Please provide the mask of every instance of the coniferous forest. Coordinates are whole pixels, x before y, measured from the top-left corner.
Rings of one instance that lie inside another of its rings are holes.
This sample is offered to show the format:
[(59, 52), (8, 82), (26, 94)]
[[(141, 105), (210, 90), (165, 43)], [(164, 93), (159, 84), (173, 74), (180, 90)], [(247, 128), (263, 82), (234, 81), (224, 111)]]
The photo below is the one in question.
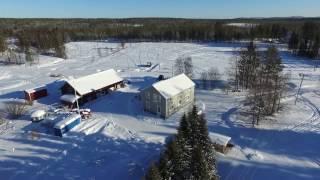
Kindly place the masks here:
[[(130, 19), (0, 19), (0, 52), (4, 52), (6, 48), (4, 41), (5, 38), (12, 37), (19, 39), (19, 45), (23, 51), (27, 52), (32, 47), (37, 48), (38, 53), (44, 53), (50, 50), (54, 50), (57, 57), (65, 58), (65, 52), (63, 44), (70, 41), (91, 40), (105, 40), (105, 39), (121, 41), (182, 41), (193, 42), (216, 41), (258, 40), (266, 40), (277, 41), (287, 43), (292, 52), (298, 55), (313, 58), (317, 58), (319, 54), (320, 40), (319, 33), (320, 18), (298, 18), (234, 19), (219, 20), (199, 19), (150, 18), (132, 18)], [(234, 26), (233, 23), (244, 23), (248, 26)]]

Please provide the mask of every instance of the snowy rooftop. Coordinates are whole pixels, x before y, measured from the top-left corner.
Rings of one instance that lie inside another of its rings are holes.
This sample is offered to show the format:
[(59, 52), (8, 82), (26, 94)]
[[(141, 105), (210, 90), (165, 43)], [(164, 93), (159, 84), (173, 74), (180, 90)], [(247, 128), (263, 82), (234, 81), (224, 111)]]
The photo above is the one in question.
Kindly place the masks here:
[(78, 114), (73, 114), (69, 116), (55, 124), (54, 128), (61, 129), (68, 125), (70, 123), (77, 119), (81, 118), (82, 117)]
[(212, 142), (219, 145), (226, 146), (229, 142), (231, 139), (232, 138), (224, 135), (223, 135), (215, 133), (210, 133), (209, 136)]
[(154, 84), (153, 85), (154, 88), (162, 94), (165, 98), (169, 98), (174, 96), (185, 90), (195, 86), (194, 82), (190, 79), (184, 74), (181, 74), (179, 75), (166, 80), (158, 82)]
[(43, 116), (47, 113), (46, 112), (45, 110), (36, 110), (38, 111), (34, 111), (31, 115), (31, 118), (38, 118)]
[(36, 87), (31, 89), (27, 89), (24, 91), (30, 94), (33, 93), (37, 91), (44, 90), (46, 89), (46, 86), (38, 86), (40, 87)]
[(62, 96), (61, 95), (60, 100), (71, 103), (74, 103), (78, 98), (79, 100), (80, 96), (77, 96), (69, 94), (66, 94)]
[(93, 91), (95, 91), (111, 85), (120, 82), (124, 80), (119, 76), (118, 75), (114, 69), (110, 69), (110, 70), (103, 71), (98, 73), (86, 76), (77, 79), (71, 80), (66, 81), (81, 95), (87, 94)]

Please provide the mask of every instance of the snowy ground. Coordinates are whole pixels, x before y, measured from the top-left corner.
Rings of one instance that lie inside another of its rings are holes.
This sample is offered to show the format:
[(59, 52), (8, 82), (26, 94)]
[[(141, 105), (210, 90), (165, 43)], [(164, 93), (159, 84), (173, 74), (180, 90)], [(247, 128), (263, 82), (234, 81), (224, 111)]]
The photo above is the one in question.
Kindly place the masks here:
[[(223, 79), (227, 80), (226, 69), (232, 60), (232, 56), (241, 44), (223, 44), (155, 43), (140, 43), (126, 44), (126, 49), (118, 49), (119, 43), (74, 42), (67, 44), (68, 60), (42, 56), (38, 65), (0, 66), (0, 107), (2, 102), (11, 98), (22, 98), (22, 90), (45, 84), (50, 88), (50, 96), (38, 101), (30, 110), (46, 108), (50, 105), (59, 101), (57, 91), (61, 83), (59, 78), (50, 77), (50, 75), (59, 75), (63, 78), (77, 77), (112, 68), (118, 71), (121, 76), (132, 82), (129, 86), (85, 105), (93, 110), (93, 119), (83, 122), (65, 137), (61, 139), (42, 132), (39, 137), (33, 138), (30, 132), (43, 128), (38, 124), (31, 124), (28, 115), (18, 120), (13, 120), (7, 128), (0, 126), (4, 130), (0, 135), (0, 179), (80, 179), (134, 179), (140, 179), (151, 161), (157, 159), (162, 148), (165, 138), (176, 132), (179, 118), (184, 109), (165, 121), (155, 116), (144, 112), (137, 97), (139, 90), (153, 83), (159, 74), (163, 74), (168, 77), (172, 75), (172, 69), (175, 59), (180, 56), (191, 56), (195, 67), (195, 79), (203, 71), (212, 67), (218, 68), (223, 75)], [(242, 110), (244, 94), (227, 94), (219, 89), (212, 91), (197, 89), (196, 94), (197, 104), (206, 114), (210, 131), (231, 136), (235, 147), (226, 155), (218, 154), (219, 172), (222, 178), (231, 180), (238, 179), (320, 179), (320, 112), (318, 108), (320, 104), (320, 92), (319, 88), (320, 70), (314, 71), (312, 63), (306, 60), (294, 58), (283, 50), (282, 54), (286, 71), (291, 72), (290, 91), (284, 101), (286, 105), (282, 111), (267, 121), (262, 122), (260, 127), (252, 130), (248, 119), (244, 118)], [(305, 73), (306, 76), (298, 102), (294, 106), (295, 94), (300, 82), (299, 73)], [(149, 61), (153, 63), (154, 68), (144, 69), (138, 66)]]

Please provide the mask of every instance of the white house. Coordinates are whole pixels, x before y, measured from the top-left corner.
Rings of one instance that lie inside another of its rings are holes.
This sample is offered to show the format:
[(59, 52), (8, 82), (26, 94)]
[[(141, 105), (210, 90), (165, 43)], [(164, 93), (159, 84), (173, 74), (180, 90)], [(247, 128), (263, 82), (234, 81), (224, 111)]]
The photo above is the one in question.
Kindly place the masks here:
[(145, 89), (141, 93), (141, 98), (144, 108), (144, 110), (152, 113), (157, 114), (164, 118), (168, 117), (179, 110), (183, 107), (194, 102), (194, 97), (195, 83), (184, 74), (179, 75), (166, 80), (160, 81)]

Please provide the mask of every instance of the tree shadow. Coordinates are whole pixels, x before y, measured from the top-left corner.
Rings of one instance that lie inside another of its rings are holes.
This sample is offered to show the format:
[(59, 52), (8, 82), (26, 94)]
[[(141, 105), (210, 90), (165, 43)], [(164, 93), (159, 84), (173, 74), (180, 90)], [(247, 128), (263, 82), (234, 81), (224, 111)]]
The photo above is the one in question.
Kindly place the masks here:
[(162, 144), (149, 143), (136, 139), (126, 140), (109, 137), (100, 132), (93, 134), (87, 135), (77, 132), (70, 132), (67, 136), (63, 138), (42, 134), (39, 139), (33, 140), (27, 137), (23, 134), (18, 134), (14, 137), (10, 138), (1, 138), (0, 141), (8, 143), (11, 147), (15, 147), (14, 152), (8, 150), (2, 155), (0, 163), (0, 178), (5, 179), (94, 179), (128, 179), (140, 179), (144, 174), (150, 163), (153, 159), (157, 159), (162, 148)]
[[(246, 160), (239, 158), (223, 157), (219, 158), (219, 172), (221, 173), (222, 179), (239, 179), (239, 174), (243, 174), (242, 178), (251, 179), (267, 179), (274, 178), (278, 179), (282, 178), (289, 179), (316, 179), (316, 177), (320, 177), (319, 165), (320, 155), (320, 146), (319, 142), (320, 134), (312, 132), (296, 132), (293, 130), (287, 129), (274, 130), (254, 128), (248, 128), (236, 125), (230, 118), (231, 114), (235, 113), (239, 109), (235, 107), (230, 109), (221, 115), (221, 119), (226, 123), (228, 127), (218, 126), (209, 124), (209, 131), (211, 131), (229, 136), (232, 138), (232, 142), (236, 145), (237, 150), (242, 156), (246, 156)], [(249, 158), (247, 156), (251, 155), (250, 152), (257, 152), (261, 156), (267, 155), (266, 160), (257, 160)], [(297, 163), (285, 165), (285, 162), (281, 162), (281, 158), (285, 160), (291, 159), (288, 161)], [(312, 166), (304, 166), (309, 163), (314, 165)], [(276, 160), (278, 157), (280, 160)]]

